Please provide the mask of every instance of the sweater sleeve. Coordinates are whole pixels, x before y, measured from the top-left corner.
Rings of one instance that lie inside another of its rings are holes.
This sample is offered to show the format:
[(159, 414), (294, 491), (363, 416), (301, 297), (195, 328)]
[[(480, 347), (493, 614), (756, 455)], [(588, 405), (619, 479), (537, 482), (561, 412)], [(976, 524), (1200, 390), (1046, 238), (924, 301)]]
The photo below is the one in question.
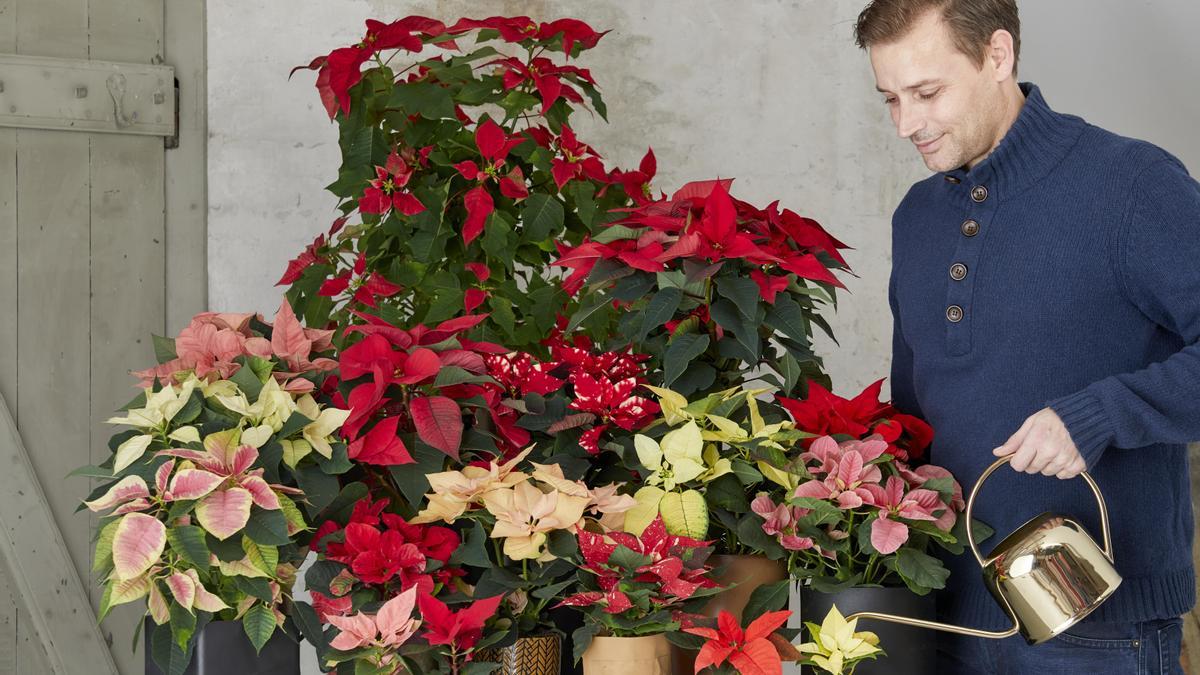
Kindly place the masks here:
[(893, 319), (892, 354), (890, 377), (891, 394), (894, 406), (901, 412), (924, 419), (917, 400), (913, 380), (913, 353), (903, 336), (895, 287), (896, 272), (894, 267), (889, 279), (888, 297)]
[(1127, 297), (1152, 321), (1182, 338), (1185, 347), (1165, 360), (1135, 372), (1114, 375), (1095, 382), (1080, 391), (1047, 403), (1061, 418), (1090, 470), (1108, 447), (1137, 448), (1156, 443), (1189, 443), (1200, 439), (1200, 186), (1175, 158), (1165, 158), (1147, 167), (1135, 181), (1126, 218), (1115, 240), (1114, 264)]

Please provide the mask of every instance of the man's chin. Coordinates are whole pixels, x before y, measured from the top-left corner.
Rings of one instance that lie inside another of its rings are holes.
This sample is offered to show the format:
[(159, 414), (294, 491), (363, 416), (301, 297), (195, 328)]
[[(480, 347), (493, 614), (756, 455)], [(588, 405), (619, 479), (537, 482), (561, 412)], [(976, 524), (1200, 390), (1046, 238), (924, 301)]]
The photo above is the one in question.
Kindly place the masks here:
[(929, 170), (936, 172), (945, 172), (953, 170), (958, 166), (951, 161), (940, 155), (940, 153), (936, 153), (931, 155), (922, 155), (922, 159)]

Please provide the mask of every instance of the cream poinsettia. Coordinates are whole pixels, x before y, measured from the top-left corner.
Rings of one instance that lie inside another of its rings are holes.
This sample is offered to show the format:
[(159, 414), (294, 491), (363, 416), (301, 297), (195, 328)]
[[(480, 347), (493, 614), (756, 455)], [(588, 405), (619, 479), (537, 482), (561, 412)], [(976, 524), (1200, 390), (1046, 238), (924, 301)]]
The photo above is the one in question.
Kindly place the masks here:
[(809, 656), (815, 665), (835, 675), (841, 675), (846, 668), (866, 658), (874, 658), (882, 653), (877, 635), (869, 631), (855, 632), (857, 618), (847, 622), (834, 604), (819, 628), (809, 621), (806, 624), (814, 641), (801, 644), (798, 648), (800, 652)]
[(548, 485), (543, 489), (530, 479), (508, 488), (492, 490), (483, 495), (484, 507), (497, 518), (490, 537), (504, 540), (503, 554), (514, 560), (532, 559), (545, 562), (556, 558), (545, 547), (550, 532), (557, 530), (572, 530), (582, 521), (584, 513), (591, 501), (585, 489), (584, 495), (568, 494)]
[[(150, 388), (145, 389), (145, 405), (140, 408), (134, 408), (127, 411), (125, 417), (113, 417), (106, 420), (110, 424), (120, 424), (130, 426), (145, 432), (131, 437), (118, 446), (114, 459), (113, 472), (120, 472), (142, 457), (149, 446), (156, 436), (165, 432), (172, 420), (186, 405), (197, 385), (198, 381), (192, 376), (179, 385), (166, 385), (156, 393)], [(177, 430), (170, 435), (172, 439), (184, 442), (193, 440), (194, 427), (184, 427), (192, 431)], [(198, 442), (199, 437), (197, 432), (194, 437)]]
[(694, 420), (689, 420), (683, 426), (667, 433), (659, 443), (647, 436), (640, 434), (635, 435), (634, 442), (638, 458), (642, 465), (652, 473), (646, 477), (647, 484), (654, 486), (662, 485), (666, 491), (674, 490), (675, 486), (697, 478), (706, 471), (703, 455), (704, 443), (700, 428)]

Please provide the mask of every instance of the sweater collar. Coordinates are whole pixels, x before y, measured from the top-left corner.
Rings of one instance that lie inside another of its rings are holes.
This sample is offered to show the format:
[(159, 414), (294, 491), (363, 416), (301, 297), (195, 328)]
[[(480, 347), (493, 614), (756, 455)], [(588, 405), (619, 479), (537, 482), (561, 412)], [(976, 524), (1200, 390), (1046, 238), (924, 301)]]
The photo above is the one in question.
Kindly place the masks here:
[(1031, 83), (1020, 83), (1020, 87), (1026, 98), (1017, 119), (993, 152), (971, 170), (962, 167), (944, 173), (947, 182), (968, 192), (974, 185), (983, 185), (998, 198), (1017, 194), (1046, 176), (1066, 155), (1078, 139), (1086, 125), (1081, 118), (1056, 112), (1049, 107), (1037, 86)]

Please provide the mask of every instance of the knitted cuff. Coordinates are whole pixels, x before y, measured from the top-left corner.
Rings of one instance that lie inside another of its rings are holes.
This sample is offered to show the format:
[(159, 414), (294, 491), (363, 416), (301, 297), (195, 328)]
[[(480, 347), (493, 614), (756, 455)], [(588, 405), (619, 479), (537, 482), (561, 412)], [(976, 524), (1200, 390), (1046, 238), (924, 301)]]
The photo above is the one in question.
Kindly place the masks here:
[(1092, 470), (1104, 451), (1110, 444), (1114, 436), (1104, 410), (1098, 398), (1086, 390), (1050, 401), (1046, 405), (1050, 408), (1061, 418), (1078, 450), (1085, 461), (1088, 471)]

